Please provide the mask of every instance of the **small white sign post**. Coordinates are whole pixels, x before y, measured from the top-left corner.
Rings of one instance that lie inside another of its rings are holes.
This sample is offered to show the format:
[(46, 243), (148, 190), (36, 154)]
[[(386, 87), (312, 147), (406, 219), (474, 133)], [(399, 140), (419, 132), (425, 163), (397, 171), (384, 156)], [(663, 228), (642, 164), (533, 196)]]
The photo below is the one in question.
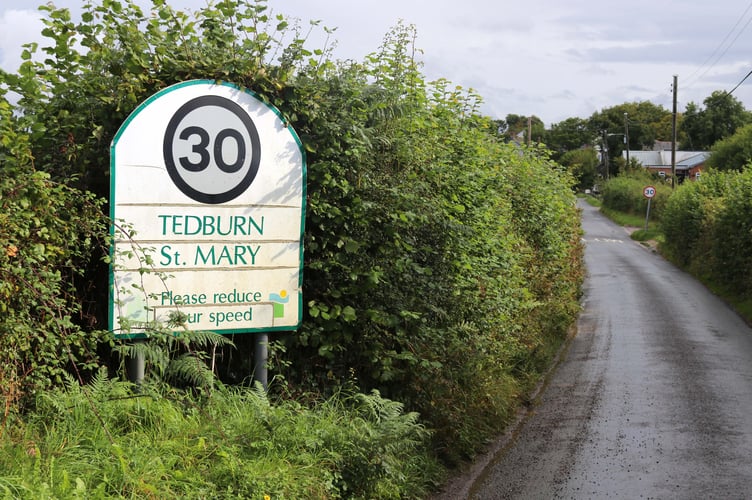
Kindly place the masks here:
[(155, 94), (133, 111), (118, 131), (111, 145), (111, 216), (113, 221), (111, 259), (110, 328), (118, 337), (141, 338), (147, 335), (151, 324), (166, 323), (176, 311), (190, 330), (209, 330), (224, 334), (259, 333), (264, 341), (268, 331), (297, 330), (302, 318), (302, 273), (305, 206), (305, 158), (301, 142), (292, 127), (286, 125), (275, 108), (257, 98), (252, 92), (224, 82), (197, 80), (176, 84)]
[(648, 199), (647, 205), (645, 225), (645, 230), (648, 231), (648, 224), (650, 212), (651, 202), (652, 198), (656, 195), (656, 188), (653, 186), (646, 186), (643, 190), (643, 196)]

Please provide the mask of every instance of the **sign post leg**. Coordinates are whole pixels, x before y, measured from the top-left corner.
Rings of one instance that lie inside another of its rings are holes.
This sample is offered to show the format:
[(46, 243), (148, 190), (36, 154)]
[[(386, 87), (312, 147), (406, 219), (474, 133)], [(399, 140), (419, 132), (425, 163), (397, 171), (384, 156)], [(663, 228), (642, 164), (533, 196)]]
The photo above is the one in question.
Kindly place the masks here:
[[(128, 380), (136, 385), (138, 390), (143, 383), (145, 375), (145, 357), (143, 352), (138, 352), (133, 355), (126, 356), (126, 373)], [(135, 343), (139, 344), (143, 342), (143, 340), (136, 340)]]
[(254, 360), (253, 381), (261, 383), (262, 387), (266, 392), (268, 383), (268, 372), (267, 368), (268, 356), (268, 333), (260, 333), (255, 335), (254, 336)]
[(647, 205), (646, 217), (645, 224), (645, 231), (649, 230), (648, 229), (648, 223), (650, 212), (650, 207), (652, 198), (648, 198)]

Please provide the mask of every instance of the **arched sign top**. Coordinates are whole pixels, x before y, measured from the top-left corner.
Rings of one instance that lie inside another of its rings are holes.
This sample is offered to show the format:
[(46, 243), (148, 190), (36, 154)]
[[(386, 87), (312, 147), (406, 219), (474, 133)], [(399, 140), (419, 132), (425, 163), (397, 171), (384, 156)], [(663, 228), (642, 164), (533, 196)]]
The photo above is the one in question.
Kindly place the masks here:
[[(300, 176), (305, 179), (305, 156), (301, 141), (291, 126), (286, 125), (277, 109), (259, 98), (251, 91), (230, 83), (210, 80), (191, 80), (168, 87), (156, 93), (135, 109), (116, 133), (111, 146), (111, 170), (117, 171), (117, 165), (134, 164), (148, 165), (165, 168), (177, 192), (172, 193), (162, 185), (159, 189), (188, 203), (192, 200), (200, 203), (215, 204), (230, 202), (236, 199), (255, 183), (263, 157), (266, 165), (275, 164), (275, 169), (264, 168), (258, 181), (268, 182), (282, 180), (288, 184), (297, 183), (297, 176), (282, 170), (291, 161), (299, 164)], [(288, 201), (292, 193), (301, 194), (298, 186), (285, 186)], [(114, 190), (113, 182), (123, 180), (112, 177), (111, 182), (111, 194)], [(282, 186), (277, 185), (275, 191), (279, 193)], [(158, 186), (148, 185), (152, 191)], [(264, 190), (260, 185), (255, 191)]]
[[(175, 309), (187, 315), (189, 328), (231, 333), (297, 329), (302, 317), (302, 237), (304, 228), (306, 185), (305, 153), (296, 132), (282, 120), (279, 111), (252, 92), (230, 83), (210, 80), (189, 80), (160, 90), (135, 109), (119, 129), (111, 144), (111, 217), (117, 226), (113, 227), (110, 326), (117, 334), (139, 334), (137, 325), (167, 318)], [(118, 232), (123, 225), (133, 229), (133, 236)], [(145, 265), (152, 266), (153, 273), (142, 274)], [(126, 293), (135, 282), (137, 292)], [(139, 256), (139, 251), (153, 253)]]

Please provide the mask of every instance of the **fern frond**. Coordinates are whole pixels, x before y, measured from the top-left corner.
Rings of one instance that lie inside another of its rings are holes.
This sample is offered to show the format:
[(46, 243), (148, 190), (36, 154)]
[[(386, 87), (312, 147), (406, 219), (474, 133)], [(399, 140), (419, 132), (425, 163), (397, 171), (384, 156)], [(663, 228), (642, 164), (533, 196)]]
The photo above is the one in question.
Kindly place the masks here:
[(175, 359), (170, 362), (165, 373), (165, 378), (175, 382), (186, 382), (192, 385), (200, 387), (206, 387), (211, 386), (214, 380), (214, 375), (202, 360), (191, 354), (184, 354)]
[(111, 391), (111, 386), (106, 367), (101, 367), (95, 375), (88, 385), (92, 398), (99, 399), (103, 395), (109, 395)]
[(78, 381), (71, 373), (67, 372), (62, 372), (60, 376), (64, 379), (63, 381), (63, 385), (66, 391), (70, 393), (76, 393), (80, 391), (80, 385)]
[(121, 357), (121, 359), (125, 359), (129, 357), (143, 357), (146, 362), (157, 371), (160, 376), (163, 376), (169, 363), (169, 352), (156, 343), (148, 342), (138, 342), (134, 343), (117, 345), (114, 349)]
[(270, 405), (267, 392), (259, 381), (256, 381), (251, 388), (250, 392), (255, 400), (263, 407), (269, 407)]
[(188, 330), (184, 332), (181, 332), (180, 337), (185, 340), (194, 345), (203, 348), (217, 346), (230, 346), (234, 347), (234, 343), (229, 338), (211, 331), (192, 331)]

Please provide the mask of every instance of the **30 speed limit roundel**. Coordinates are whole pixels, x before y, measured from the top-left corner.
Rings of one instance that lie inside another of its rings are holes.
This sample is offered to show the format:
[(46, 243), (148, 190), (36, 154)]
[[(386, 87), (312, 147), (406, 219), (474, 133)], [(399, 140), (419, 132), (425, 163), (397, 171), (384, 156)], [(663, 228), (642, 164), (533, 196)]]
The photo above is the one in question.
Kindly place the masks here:
[(254, 180), (258, 171), (261, 152), (258, 132), (251, 118), (245, 110), (234, 101), (218, 95), (203, 95), (186, 102), (174, 114), (166, 127), (163, 142), (163, 152), (165, 164), (170, 177), (179, 190), (192, 199), (201, 203), (218, 204), (233, 200), (247, 190)]

